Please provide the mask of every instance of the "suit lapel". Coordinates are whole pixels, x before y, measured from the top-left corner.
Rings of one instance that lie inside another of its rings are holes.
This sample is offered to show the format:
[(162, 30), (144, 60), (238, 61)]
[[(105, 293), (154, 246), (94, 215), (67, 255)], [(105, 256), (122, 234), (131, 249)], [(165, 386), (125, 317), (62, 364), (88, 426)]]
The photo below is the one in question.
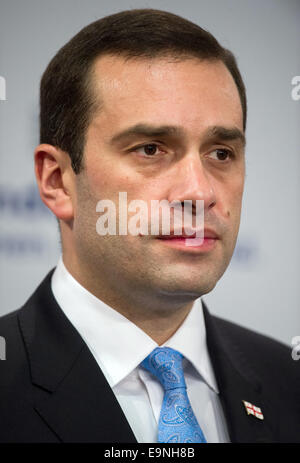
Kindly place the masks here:
[[(273, 433), (270, 425), (272, 422), (272, 411), (267, 399), (264, 397), (262, 385), (260, 379), (256, 376), (255, 372), (248, 363), (246, 358), (240, 348), (233, 341), (229, 335), (224, 329), (217, 318), (210, 315), (203, 303), (207, 337), (207, 344), (214, 370), (220, 393), (220, 399), (227, 423), (231, 442), (238, 443), (273, 442)], [(244, 400), (262, 409), (264, 417), (263, 421), (252, 415), (248, 415), (242, 400)]]
[(20, 328), (22, 333), (28, 356), (32, 381), (35, 386), (35, 409), (62, 442), (136, 442), (134, 435), (116, 398), (94, 358), (78, 333), (66, 317), (54, 299), (50, 286), (52, 270), (20, 312), (19, 317)]

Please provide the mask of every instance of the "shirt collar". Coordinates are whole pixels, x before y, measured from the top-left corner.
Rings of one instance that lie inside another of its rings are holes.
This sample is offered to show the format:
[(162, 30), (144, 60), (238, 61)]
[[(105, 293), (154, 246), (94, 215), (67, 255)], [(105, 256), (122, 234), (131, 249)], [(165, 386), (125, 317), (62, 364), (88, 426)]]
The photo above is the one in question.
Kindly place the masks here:
[(215, 392), (219, 393), (208, 351), (206, 341), (206, 330), (201, 299), (200, 298), (194, 301), (193, 306), (188, 315), (182, 324), (169, 340), (163, 345), (172, 348), (180, 352), (191, 363), (202, 378)]
[[(89, 292), (73, 278), (66, 268), (61, 257), (53, 274), (51, 283), (52, 291), (57, 302), (69, 320), (77, 330), (90, 349), (111, 387), (115, 386), (129, 374), (159, 345), (137, 326), (125, 317)], [(218, 391), (206, 344), (206, 333), (201, 300), (197, 299), (188, 315), (182, 324), (174, 334), (164, 345), (179, 351), (188, 359), (207, 384), (214, 390)]]

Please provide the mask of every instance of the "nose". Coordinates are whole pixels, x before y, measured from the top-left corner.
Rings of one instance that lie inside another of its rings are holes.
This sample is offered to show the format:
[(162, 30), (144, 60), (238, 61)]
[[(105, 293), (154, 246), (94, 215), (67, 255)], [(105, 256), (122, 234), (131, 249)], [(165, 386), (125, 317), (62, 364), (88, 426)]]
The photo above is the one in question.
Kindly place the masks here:
[(178, 166), (175, 176), (175, 180), (169, 192), (169, 201), (178, 201), (183, 204), (184, 199), (192, 201), (193, 211), (196, 209), (196, 200), (204, 200), (204, 210), (207, 211), (213, 208), (216, 204), (216, 196), (211, 179), (198, 153), (197, 155), (189, 155), (182, 159)]

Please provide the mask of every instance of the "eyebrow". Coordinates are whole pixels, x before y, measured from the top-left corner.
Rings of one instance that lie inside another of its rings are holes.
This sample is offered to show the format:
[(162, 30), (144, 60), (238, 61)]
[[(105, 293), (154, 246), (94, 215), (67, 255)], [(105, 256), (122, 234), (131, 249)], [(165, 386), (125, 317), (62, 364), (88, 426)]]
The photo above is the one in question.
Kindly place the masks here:
[(137, 124), (113, 136), (110, 142), (114, 144), (119, 142), (129, 137), (142, 135), (150, 138), (153, 137), (171, 136), (172, 135), (183, 136), (183, 131), (180, 127), (174, 126), (165, 125), (159, 126), (154, 126), (146, 124)]
[[(111, 138), (110, 143), (115, 144), (120, 142), (127, 138), (141, 135), (147, 137), (164, 137), (171, 136), (184, 137), (184, 129), (178, 126), (169, 125), (155, 126), (147, 124), (137, 124), (116, 134)], [(234, 140), (240, 141), (244, 147), (246, 143), (245, 134), (239, 129), (235, 127), (231, 128), (227, 128), (222, 126), (212, 126), (207, 129), (204, 134), (205, 142), (208, 142), (213, 140), (236, 141)]]
[(243, 147), (246, 145), (246, 138), (243, 132), (239, 129), (235, 127), (231, 128), (227, 128), (222, 126), (215, 126), (208, 128), (206, 132), (206, 137), (208, 140), (213, 139), (220, 139), (226, 141), (236, 141), (234, 140), (240, 141)]

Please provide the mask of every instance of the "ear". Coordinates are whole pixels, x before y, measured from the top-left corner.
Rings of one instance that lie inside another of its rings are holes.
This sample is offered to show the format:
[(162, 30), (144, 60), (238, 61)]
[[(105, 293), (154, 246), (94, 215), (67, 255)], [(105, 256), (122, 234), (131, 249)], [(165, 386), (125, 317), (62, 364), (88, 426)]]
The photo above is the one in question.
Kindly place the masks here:
[(40, 144), (35, 150), (35, 173), (41, 198), (47, 207), (54, 213), (57, 218), (67, 222), (73, 221), (74, 215), (74, 202), (75, 198), (74, 183), (75, 174), (71, 166), (71, 161), (69, 155), (65, 152), (51, 145), (45, 144)]

